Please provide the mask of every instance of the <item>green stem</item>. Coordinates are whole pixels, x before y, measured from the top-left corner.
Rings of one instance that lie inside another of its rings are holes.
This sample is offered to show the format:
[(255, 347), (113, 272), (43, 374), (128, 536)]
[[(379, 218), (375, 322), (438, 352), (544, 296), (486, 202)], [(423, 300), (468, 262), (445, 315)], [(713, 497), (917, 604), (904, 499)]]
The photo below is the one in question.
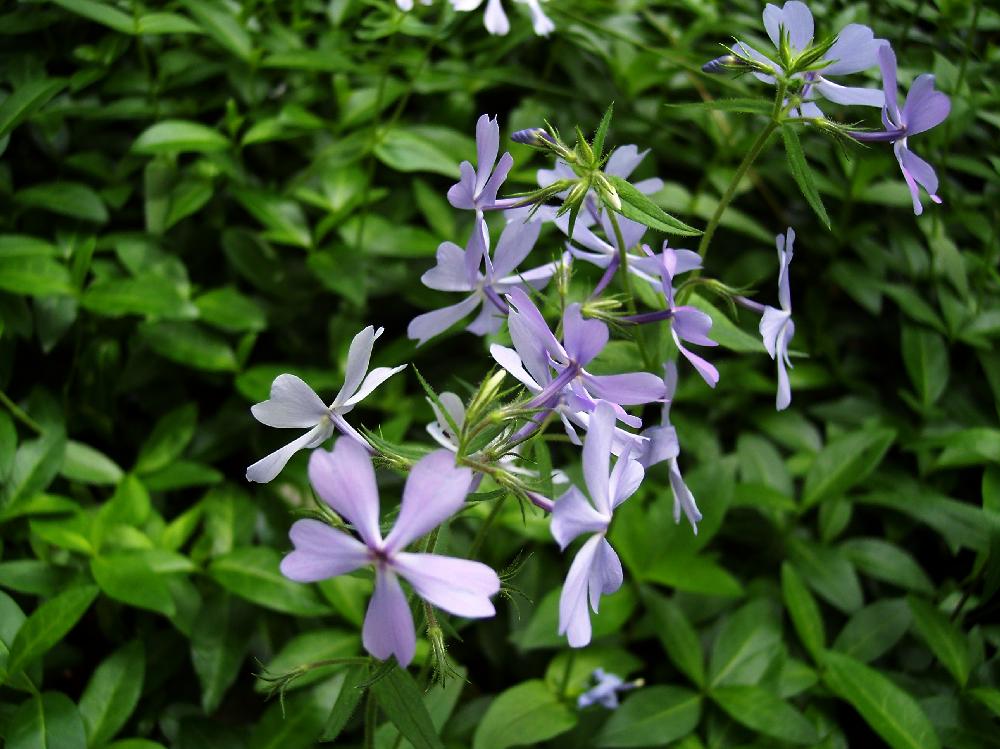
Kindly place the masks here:
[(35, 432), (40, 435), (44, 434), (44, 429), (19, 407), (0, 389), (0, 404), (4, 405), (16, 419)]
[(566, 664), (563, 672), (559, 689), (559, 694), (561, 698), (565, 698), (567, 694), (572, 669), (574, 664), (576, 653), (576, 649), (571, 649), (567, 658)]
[(779, 117), (784, 100), (786, 89), (785, 84), (779, 82), (770, 121), (760, 133), (738, 167), (717, 206), (703, 234), (698, 247), (698, 254), (704, 259), (715, 232), (739, 185), (750, 168), (763, 150), (768, 140), (780, 123)]
[[(618, 252), (619, 266), (619, 273), (627, 298), (627, 308), (630, 314), (635, 315), (637, 311), (632, 283), (628, 268), (628, 253), (615, 211), (608, 210), (615, 237)], [(646, 347), (641, 331), (635, 330), (635, 339), (646, 368), (651, 371), (655, 369), (655, 365)]]
[(505, 494), (494, 502), (495, 503), (486, 519), (479, 529), (470, 547), (469, 554), (469, 559), (475, 559), (483, 543), (490, 528), (498, 516), (509, 494)]
[(378, 708), (373, 692), (369, 688), (366, 698), (364, 717), (364, 745), (365, 749), (375, 749), (375, 737)]

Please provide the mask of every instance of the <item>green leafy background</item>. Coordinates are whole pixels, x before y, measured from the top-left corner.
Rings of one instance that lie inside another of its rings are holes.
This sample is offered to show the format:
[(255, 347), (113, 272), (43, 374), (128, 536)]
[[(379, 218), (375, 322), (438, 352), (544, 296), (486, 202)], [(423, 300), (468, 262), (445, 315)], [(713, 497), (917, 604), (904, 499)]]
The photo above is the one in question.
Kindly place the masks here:
[[(525, 6), (509, 3), (510, 36), (486, 36), (481, 15), (420, 6), (405, 17), (389, 2), (350, 0), (273, 2), (56, 0), (0, 7), (0, 555), (0, 734), (9, 749), (307, 748), (322, 738), (360, 747), (369, 711), (369, 745), (498, 749), (518, 745), (583, 746), (980, 748), (1000, 745), (1000, 616), (1000, 364), (998, 78), (1000, 16), (991, 2), (952, 0), (811, 3), (821, 35), (860, 21), (894, 43), (905, 80), (930, 70), (954, 104), (948, 122), (910, 143), (939, 169), (943, 202), (918, 219), (888, 147), (842, 149), (816, 132), (797, 129), (813, 184), (803, 198), (776, 135), (746, 180), (713, 243), (707, 272), (774, 302), (774, 236), (792, 224), (800, 235), (791, 272), (796, 328), (792, 408), (774, 412), (774, 373), (748, 314), (731, 319), (713, 307), (721, 382), (714, 392), (685, 370), (673, 415), (683, 446), (682, 466), (706, 517), (697, 536), (673, 522), (665, 471), (657, 468), (619, 514), (611, 536), (626, 568), (626, 586), (603, 602), (592, 646), (573, 653), (556, 633), (558, 587), (568, 566), (536, 513), (507, 500), (481, 556), (498, 569), (530, 551), (514, 582), (525, 593), (481, 623), (444, 622), (459, 678), (430, 687), (425, 643), (411, 672), (388, 671), (362, 703), (364, 670), (342, 664), (311, 670), (273, 699), (263, 679), (318, 660), (360, 657), (360, 624), (372, 582), (360, 575), (301, 587), (277, 572), (295, 510), (310, 502), (303, 454), (270, 486), (247, 486), (244, 467), (284, 442), (248, 414), (278, 372), (295, 371), (328, 399), (341, 383), (347, 343), (364, 324), (385, 325), (375, 364), (413, 363), (435, 388), (466, 392), (489, 368), (485, 342), (458, 331), (416, 350), (404, 330), (411, 317), (444, 302), (418, 283), (443, 240), (464, 242), (472, 223), (443, 200), (481, 112), (498, 113), (505, 133), (550, 121), (564, 131), (593, 129), (609, 102), (616, 102), (609, 142), (652, 149), (639, 173), (667, 180), (654, 202), (689, 224), (702, 227), (763, 121), (747, 98), (769, 95), (755, 79), (703, 75), (699, 67), (735, 35), (764, 44), (758, 2), (553, 0), (545, 6), (559, 29), (547, 40), (533, 36)], [(392, 441), (419, 440), (432, 413), (410, 369), (351, 414)], [(574, 707), (596, 667), (645, 681), (615, 712)], [(488, 510), (483, 503), (448, 528), (442, 547), (462, 556)], [(530, 189), (543, 159), (509, 142), (516, 165), (506, 190)], [(578, 452), (554, 439), (552, 461), (577, 473)], [(632, 364), (635, 350), (616, 344), (605, 365)], [(535, 253), (550, 258), (562, 240), (549, 228)], [(397, 496), (402, 477), (386, 471), (382, 496)], [(833, 227), (827, 231), (812, 209), (819, 198)]]

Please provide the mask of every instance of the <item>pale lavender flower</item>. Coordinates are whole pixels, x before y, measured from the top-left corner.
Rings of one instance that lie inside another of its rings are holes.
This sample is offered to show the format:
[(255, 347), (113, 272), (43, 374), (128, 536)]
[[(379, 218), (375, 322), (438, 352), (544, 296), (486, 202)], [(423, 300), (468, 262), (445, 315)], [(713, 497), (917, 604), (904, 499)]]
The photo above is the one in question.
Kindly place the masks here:
[(298, 450), (320, 446), (337, 429), (367, 448), (369, 443), (344, 418), (356, 405), (390, 377), (407, 366), (379, 367), (367, 372), (374, 342), (383, 333), (383, 327), (376, 330), (370, 325), (355, 336), (349, 348), (344, 385), (328, 407), (303, 380), (292, 374), (280, 374), (272, 383), (269, 399), (251, 407), (251, 412), (258, 421), (270, 427), (308, 429), (306, 433), (247, 468), (246, 477), (249, 481), (265, 483), (274, 479)]
[(776, 242), (779, 264), (779, 276), (778, 281), (780, 310), (770, 306), (765, 306), (759, 328), (767, 352), (777, 363), (778, 388), (776, 398), (776, 410), (786, 409), (791, 401), (791, 392), (786, 368), (792, 367), (788, 352), (788, 346), (794, 335), (795, 327), (791, 317), (791, 308), (789, 274), (789, 265), (793, 256), (793, 246), (796, 234), (790, 226), (786, 234), (776, 236)]
[(616, 709), (618, 705), (618, 693), (632, 690), (643, 684), (642, 680), (627, 682), (613, 673), (607, 672), (600, 668), (596, 668), (591, 676), (596, 680), (597, 684), (579, 696), (577, 702), (578, 709), (582, 709), (597, 703), (608, 709)]
[(668, 475), (674, 500), (673, 511), (675, 523), (679, 523), (682, 511), (691, 525), (694, 533), (697, 534), (697, 523), (701, 521), (702, 515), (697, 506), (694, 496), (684, 481), (679, 468), (678, 460), (680, 449), (675, 427), (670, 423), (670, 406), (676, 390), (677, 376), (677, 368), (675, 362), (668, 362), (664, 368), (664, 381), (666, 393), (666, 399), (662, 408), (661, 424), (644, 430), (643, 435), (648, 439), (645, 450), (639, 455), (639, 461), (646, 469), (665, 460), (668, 464)]
[(455, 208), (480, 211), (498, 207), (497, 202), (498, 191), (508, 175), (513, 165), (513, 159), (509, 152), (504, 152), (497, 163), (497, 155), (499, 151), (500, 135), (498, 120), (483, 113), (478, 120), (476, 128), (477, 168), (467, 161), (460, 163), (460, 181), (449, 189), (447, 195), (449, 201)]
[[(835, 42), (823, 57), (830, 62), (822, 68), (794, 74), (794, 78), (803, 79), (802, 97), (805, 101), (798, 113), (804, 117), (824, 117), (823, 113), (813, 101), (819, 95), (833, 103), (882, 107), (885, 99), (881, 90), (858, 87), (845, 87), (832, 82), (828, 77), (856, 73), (875, 66), (878, 49), (888, 43), (883, 39), (877, 39), (869, 27), (859, 24), (849, 24), (839, 33)], [(782, 28), (787, 32), (793, 56), (800, 54), (810, 46), (814, 37), (814, 23), (812, 14), (805, 4), (796, 0), (790, 0), (780, 7), (769, 3), (764, 9), (763, 20), (768, 36), (776, 48), (780, 46)], [(735, 49), (774, 71), (776, 75), (786, 75), (780, 64), (744, 43), (738, 42)], [(775, 76), (755, 71), (754, 76), (763, 82), (775, 84)]]
[(644, 323), (669, 320), (671, 335), (679, 351), (695, 368), (710, 387), (715, 387), (719, 380), (718, 370), (712, 364), (683, 345), (682, 341), (704, 346), (717, 346), (717, 342), (708, 337), (712, 324), (711, 316), (692, 306), (676, 306), (674, 297), (673, 278), (680, 273), (700, 267), (700, 260), (695, 253), (685, 250), (678, 251), (665, 245), (660, 255), (654, 255), (647, 245), (642, 246), (648, 257), (637, 262), (641, 269), (648, 271), (656, 269), (661, 277), (661, 287), (667, 302), (667, 309), (659, 312), (645, 313), (624, 318), (627, 322)]
[(887, 44), (879, 50), (878, 55), (885, 93), (885, 105), (881, 114), (885, 131), (876, 133), (858, 132), (850, 133), (858, 141), (887, 141), (893, 143), (894, 152), (911, 195), (915, 215), (920, 215), (923, 209), (920, 197), (919, 185), (924, 188), (933, 202), (940, 204), (941, 200), (937, 193), (939, 182), (935, 171), (932, 166), (910, 150), (908, 146), (908, 137), (929, 130), (944, 121), (950, 113), (950, 98), (935, 89), (935, 77), (931, 74), (924, 74), (916, 78), (910, 88), (902, 109), (897, 106), (897, 66), (895, 54)]
[(409, 553), (403, 549), (450, 518), (462, 507), (472, 479), (471, 469), (455, 467), (453, 454), (443, 450), (432, 452), (414, 465), (405, 484), (399, 513), (392, 531), (383, 539), (379, 525), (379, 499), (373, 466), (367, 451), (351, 439), (340, 438), (332, 451), (315, 451), (309, 461), (309, 478), (318, 496), (353, 526), (361, 540), (312, 518), (294, 522), (290, 534), (295, 549), (280, 562), (283, 575), (297, 582), (313, 582), (341, 575), (369, 565), (375, 568), (375, 585), (362, 630), (363, 645), (374, 657), (385, 661), (392, 654), (403, 668), (413, 659), (416, 642), (413, 618), (398, 577), (406, 579), (420, 598), (454, 615), (473, 618), (494, 616), (495, 610), (490, 598), (501, 589), (497, 573), (480, 562), (426, 553)]
[[(416, 316), (408, 326), (408, 337), (418, 341), (418, 345), (443, 332), (481, 306), (480, 314), (465, 329), (480, 336), (498, 331), (507, 315), (507, 305), (502, 296), (512, 289), (528, 286), (537, 289), (543, 288), (561, 265), (561, 261), (554, 261), (531, 270), (515, 273), (517, 267), (531, 251), (539, 235), (540, 223), (515, 220), (505, 226), (491, 260), (489, 253), (489, 230), (481, 216), (477, 216), (475, 226), (465, 251), (450, 241), (442, 243), (437, 249), (437, 265), (422, 276), (423, 285), (436, 290), (470, 293), (462, 302)], [(485, 274), (479, 270), (485, 262)]]
[[(486, 0), (486, 8), (484, 16), (484, 25), (489, 33), (493, 35), (506, 35), (509, 31), (510, 25), (501, 0)], [(528, 6), (532, 19), (533, 29), (538, 36), (548, 36), (556, 27), (542, 10), (538, 0), (515, 0)], [(484, 0), (451, 0), (453, 6), (456, 10), (468, 12), (479, 8)]]
[(551, 532), (563, 551), (579, 535), (591, 534), (578, 552), (571, 565), (559, 600), (559, 634), (566, 634), (571, 647), (585, 647), (591, 640), (591, 625), (588, 604), (597, 614), (601, 596), (616, 592), (624, 581), (620, 560), (606, 538), (615, 508), (635, 493), (645, 475), (642, 466), (626, 452), (618, 459), (610, 473), (611, 445), (616, 415), (610, 403), (597, 403), (583, 449), (583, 469), (590, 500), (576, 487), (572, 487), (556, 501), (552, 513)]
[[(558, 410), (572, 439), (576, 435), (570, 422), (586, 426), (591, 420), (580, 419), (580, 415), (591, 414), (601, 400), (611, 405), (619, 420), (633, 427), (641, 427), (641, 420), (625, 411), (622, 406), (644, 404), (662, 399), (664, 388), (662, 381), (652, 373), (638, 372), (600, 376), (591, 374), (583, 368), (601, 352), (609, 339), (608, 327), (599, 320), (582, 318), (580, 304), (574, 303), (566, 308), (563, 318), (563, 343), (556, 339), (538, 309), (521, 289), (514, 289), (507, 296), (511, 309), (507, 320), (514, 349), (495, 344), (490, 347), (492, 358), (536, 395), (529, 402), (532, 407)], [(636, 436), (625, 433), (628, 442)]]

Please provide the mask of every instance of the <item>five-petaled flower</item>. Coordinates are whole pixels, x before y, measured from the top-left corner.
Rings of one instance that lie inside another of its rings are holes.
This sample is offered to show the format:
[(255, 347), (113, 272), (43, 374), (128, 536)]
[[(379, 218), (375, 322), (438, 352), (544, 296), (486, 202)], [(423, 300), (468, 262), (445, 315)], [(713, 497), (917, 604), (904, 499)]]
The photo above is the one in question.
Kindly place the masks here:
[(289, 534), (295, 548), (280, 562), (283, 575), (297, 582), (312, 582), (342, 575), (367, 566), (375, 567), (375, 586), (362, 629), (363, 646), (378, 659), (385, 660), (394, 654), (401, 667), (409, 664), (415, 652), (416, 639), (413, 616), (398, 577), (406, 579), (419, 597), (449, 613), (470, 618), (489, 617), (496, 613), (490, 598), (500, 590), (500, 579), (490, 567), (479, 562), (428, 553), (406, 553), (405, 548), (446, 521), (462, 507), (473, 477), (470, 469), (455, 467), (454, 456), (444, 449), (430, 453), (413, 466), (405, 484), (399, 514), (391, 531), (383, 538), (379, 525), (379, 499), (374, 470), (368, 452), (352, 439), (340, 438), (331, 452), (316, 450), (309, 459), (309, 479), (320, 498), (353, 526), (361, 540), (317, 520), (306, 519), (295, 522)]
[(367, 372), (374, 342), (384, 331), (368, 326), (355, 336), (349, 348), (344, 384), (332, 403), (328, 407), (303, 380), (292, 374), (280, 374), (272, 383), (269, 399), (251, 406), (251, 412), (256, 419), (267, 426), (282, 428), (308, 428), (308, 432), (248, 467), (245, 475), (249, 481), (265, 483), (274, 479), (298, 450), (320, 446), (338, 429), (367, 448), (366, 439), (345, 421), (344, 416), (383, 382), (406, 366), (380, 367)]
[(550, 530), (563, 551), (579, 535), (592, 534), (577, 553), (567, 575), (559, 601), (559, 634), (566, 634), (571, 647), (582, 647), (590, 643), (592, 630), (588, 605), (597, 613), (601, 596), (616, 592), (624, 581), (620, 560), (606, 538), (615, 509), (636, 492), (644, 476), (643, 467), (626, 451), (621, 455), (609, 473), (615, 414), (610, 404), (600, 401), (594, 410), (583, 448), (583, 471), (590, 501), (574, 485), (555, 502)]
[(779, 274), (778, 283), (780, 310), (766, 305), (758, 328), (768, 354), (777, 362), (778, 385), (776, 399), (776, 410), (784, 410), (791, 403), (791, 394), (787, 371), (792, 366), (788, 353), (788, 346), (794, 335), (795, 327), (791, 315), (791, 307), (789, 273), (789, 265), (793, 256), (793, 246), (796, 234), (790, 226), (786, 234), (775, 236), (779, 262)]

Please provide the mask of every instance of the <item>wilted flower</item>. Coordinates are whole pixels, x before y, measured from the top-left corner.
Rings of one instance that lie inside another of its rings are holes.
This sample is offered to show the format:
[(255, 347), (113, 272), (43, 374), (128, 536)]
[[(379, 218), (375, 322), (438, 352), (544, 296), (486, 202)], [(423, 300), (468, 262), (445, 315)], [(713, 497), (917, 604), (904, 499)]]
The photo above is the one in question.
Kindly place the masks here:
[[(486, 8), (484, 16), (484, 25), (489, 33), (495, 35), (506, 35), (509, 31), (510, 25), (501, 0), (486, 0)], [(528, 5), (532, 19), (533, 29), (538, 36), (546, 36), (554, 30), (555, 26), (542, 10), (538, 0), (515, 0)], [(483, 0), (451, 0), (453, 7), (460, 11), (473, 11), (482, 5)]]
[(614, 709), (618, 707), (618, 693), (628, 691), (643, 685), (643, 679), (627, 682), (613, 673), (606, 672), (600, 668), (596, 668), (591, 676), (597, 681), (596, 685), (579, 696), (577, 702), (578, 709), (582, 709), (594, 704), (599, 704), (608, 709)]
[(765, 306), (759, 328), (767, 353), (777, 362), (778, 382), (776, 401), (776, 410), (783, 410), (791, 403), (791, 392), (786, 367), (792, 367), (788, 354), (788, 346), (794, 335), (795, 326), (791, 318), (791, 309), (789, 275), (788, 268), (793, 256), (793, 246), (796, 234), (790, 226), (786, 235), (777, 235), (776, 241), (779, 263), (779, 276), (778, 281), (780, 309)]
[[(561, 264), (557, 261), (520, 273), (514, 273), (517, 267), (531, 251), (539, 235), (540, 224), (515, 220), (505, 225), (492, 260), (489, 255), (489, 230), (482, 217), (478, 216), (467, 247), (464, 251), (452, 242), (443, 242), (437, 249), (437, 265), (422, 276), (422, 282), (430, 288), (443, 291), (471, 292), (470, 296), (459, 303), (417, 316), (408, 327), (408, 336), (420, 345), (444, 331), (482, 305), (481, 313), (466, 329), (479, 336), (498, 331), (506, 317), (507, 305), (502, 296), (512, 289), (525, 286), (543, 288)], [(485, 261), (485, 275), (479, 268)]]
[(366, 450), (351, 439), (340, 438), (331, 452), (315, 451), (309, 461), (309, 478), (318, 496), (353, 526), (361, 540), (314, 519), (295, 521), (289, 534), (295, 548), (281, 561), (281, 572), (296, 582), (313, 582), (341, 575), (369, 565), (375, 568), (375, 589), (364, 620), (362, 635), (364, 647), (375, 657), (385, 661), (392, 654), (403, 668), (414, 658), (416, 639), (412, 614), (398, 577), (405, 578), (420, 598), (452, 614), (465, 617), (489, 617), (496, 613), (490, 598), (500, 590), (500, 581), (494, 570), (479, 562), (427, 553), (410, 553), (403, 551), (410, 543), (433, 530), (461, 508), (472, 480), (471, 469), (455, 467), (453, 454), (443, 450), (432, 452), (414, 465), (405, 484), (399, 514), (390, 533), (383, 539), (379, 525), (379, 499), (373, 466)]
[(269, 399), (251, 407), (252, 416), (265, 425), (280, 428), (309, 428), (308, 432), (248, 467), (245, 475), (249, 481), (264, 483), (273, 480), (296, 452), (302, 449), (318, 447), (337, 429), (367, 448), (368, 442), (343, 417), (383, 382), (407, 366), (381, 367), (367, 372), (374, 342), (383, 332), (383, 327), (376, 330), (369, 325), (355, 336), (349, 348), (344, 384), (332, 403), (328, 407), (303, 380), (292, 374), (280, 374), (272, 383)]
[(591, 625), (588, 604), (597, 614), (601, 595), (613, 594), (622, 585), (623, 575), (620, 560), (606, 538), (615, 508), (635, 493), (644, 477), (643, 467), (626, 451), (609, 471), (615, 414), (610, 404), (600, 401), (594, 410), (583, 450), (583, 469), (590, 500), (574, 486), (556, 501), (552, 512), (551, 533), (563, 550), (581, 534), (592, 534), (579, 550), (569, 570), (559, 601), (559, 634), (566, 634), (569, 644), (574, 647), (586, 646), (591, 640)]
[(455, 208), (480, 211), (497, 207), (497, 193), (508, 175), (513, 164), (513, 157), (506, 151), (497, 162), (500, 138), (498, 120), (483, 113), (478, 120), (476, 128), (477, 165), (475, 169), (469, 161), (463, 161), (460, 165), (460, 181), (449, 189), (447, 195), (449, 201)]
[(677, 385), (677, 370), (675, 362), (668, 362), (664, 368), (664, 380), (666, 396), (662, 411), (661, 424), (644, 430), (643, 434), (648, 440), (645, 450), (639, 457), (640, 463), (647, 469), (654, 465), (664, 461), (668, 461), (668, 475), (674, 500), (673, 513), (675, 522), (679, 524), (682, 511), (687, 518), (695, 534), (697, 534), (697, 524), (702, 518), (694, 497), (684, 481), (679, 469), (678, 460), (680, 449), (675, 427), (670, 422), (670, 407)]
[(950, 113), (950, 99), (944, 94), (934, 89), (935, 77), (931, 74), (924, 74), (916, 78), (910, 88), (902, 109), (897, 106), (897, 66), (895, 54), (887, 44), (879, 50), (878, 55), (885, 93), (885, 103), (882, 114), (884, 132), (855, 132), (850, 135), (860, 141), (887, 141), (893, 143), (894, 152), (912, 197), (914, 213), (919, 216), (923, 211), (918, 185), (923, 186), (934, 203), (943, 202), (936, 194), (939, 182), (933, 167), (910, 150), (908, 146), (908, 137), (928, 130), (944, 121)]
[[(836, 40), (822, 58), (831, 62), (823, 66), (796, 73), (792, 77), (803, 81), (801, 96), (804, 102), (799, 111), (803, 117), (823, 117), (822, 111), (811, 100), (819, 95), (834, 103), (882, 107), (884, 100), (882, 90), (841, 86), (830, 81), (828, 77), (856, 73), (875, 66), (878, 49), (888, 43), (883, 39), (876, 39), (870, 27), (859, 24), (849, 24), (838, 35)], [(781, 7), (768, 3), (763, 12), (763, 20), (768, 36), (776, 48), (780, 48), (782, 31), (787, 32), (791, 55), (799, 56), (813, 43), (814, 31), (813, 15), (805, 4), (796, 0), (790, 0)], [(773, 71), (777, 75), (788, 75), (782, 66), (745, 43), (738, 42), (734, 49)], [(775, 83), (775, 77), (762, 72), (754, 72), (758, 79), (771, 84)]]

